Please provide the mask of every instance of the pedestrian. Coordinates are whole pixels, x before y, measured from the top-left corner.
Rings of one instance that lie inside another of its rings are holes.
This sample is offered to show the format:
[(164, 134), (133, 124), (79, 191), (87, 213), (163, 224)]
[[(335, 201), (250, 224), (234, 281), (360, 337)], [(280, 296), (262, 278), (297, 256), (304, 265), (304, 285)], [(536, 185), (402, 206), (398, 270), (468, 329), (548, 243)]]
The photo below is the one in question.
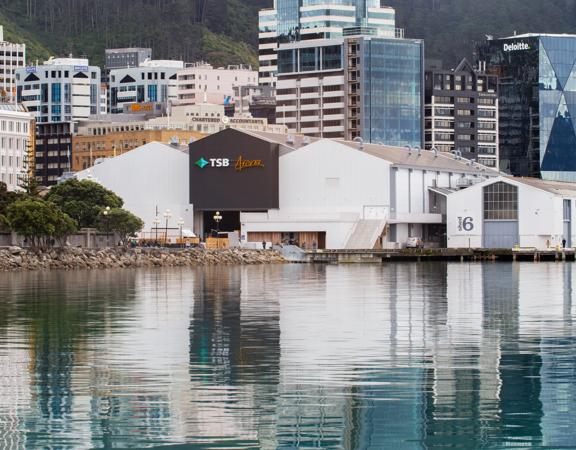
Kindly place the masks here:
[(562, 248), (566, 248), (566, 244), (567, 242), (565, 238), (563, 238), (562, 241)]
[(262, 245), (263, 250), (267, 249), (266, 248), (266, 242), (264, 241), (263, 240)]

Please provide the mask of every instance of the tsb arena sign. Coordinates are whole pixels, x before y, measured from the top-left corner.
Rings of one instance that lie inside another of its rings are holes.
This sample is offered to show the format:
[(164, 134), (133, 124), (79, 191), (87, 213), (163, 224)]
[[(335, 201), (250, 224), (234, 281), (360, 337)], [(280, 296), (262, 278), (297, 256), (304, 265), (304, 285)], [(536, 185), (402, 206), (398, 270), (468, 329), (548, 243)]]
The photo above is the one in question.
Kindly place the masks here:
[(526, 43), (522, 42), (517, 43), (505, 44), (503, 46), (503, 51), (506, 52), (523, 51), (530, 50), (530, 46)]
[(265, 167), (264, 162), (260, 159), (247, 159), (240, 155), (235, 160), (231, 160), (228, 158), (209, 158), (208, 160), (202, 157), (197, 161), (196, 160), (195, 165), (203, 169), (208, 166), (214, 168), (225, 168), (233, 166), (235, 170), (239, 172), (251, 168), (261, 168)]
[(190, 201), (196, 211), (263, 211), (279, 208), (279, 143), (238, 130), (228, 128), (193, 142), (189, 145), (190, 191)]

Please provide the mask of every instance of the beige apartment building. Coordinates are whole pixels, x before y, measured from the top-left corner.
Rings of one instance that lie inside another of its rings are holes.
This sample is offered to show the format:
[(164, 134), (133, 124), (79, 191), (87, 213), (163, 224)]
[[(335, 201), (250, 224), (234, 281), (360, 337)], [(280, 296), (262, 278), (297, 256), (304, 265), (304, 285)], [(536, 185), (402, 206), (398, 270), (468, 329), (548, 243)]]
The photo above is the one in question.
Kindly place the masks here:
[(124, 131), (118, 131), (102, 134), (89, 134), (73, 136), (72, 141), (72, 171), (77, 172), (93, 166), (98, 159), (114, 157), (151, 142), (169, 143), (180, 146), (187, 145), (191, 139), (195, 140), (204, 137), (204, 134), (192, 130), (172, 129), (129, 129)]

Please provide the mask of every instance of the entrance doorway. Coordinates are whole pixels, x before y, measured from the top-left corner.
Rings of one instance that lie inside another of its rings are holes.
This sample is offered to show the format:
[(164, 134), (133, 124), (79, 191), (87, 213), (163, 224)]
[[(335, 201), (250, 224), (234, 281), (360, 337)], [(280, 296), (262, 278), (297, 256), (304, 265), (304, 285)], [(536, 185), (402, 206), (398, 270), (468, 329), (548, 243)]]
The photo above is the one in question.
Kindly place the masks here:
[(204, 237), (211, 236), (215, 236), (217, 230), (221, 232), (229, 232), (240, 231), (241, 226), (240, 223), (240, 211), (220, 211), (221, 220), (217, 223), (214, 218), (216, 211), (203, 211)]

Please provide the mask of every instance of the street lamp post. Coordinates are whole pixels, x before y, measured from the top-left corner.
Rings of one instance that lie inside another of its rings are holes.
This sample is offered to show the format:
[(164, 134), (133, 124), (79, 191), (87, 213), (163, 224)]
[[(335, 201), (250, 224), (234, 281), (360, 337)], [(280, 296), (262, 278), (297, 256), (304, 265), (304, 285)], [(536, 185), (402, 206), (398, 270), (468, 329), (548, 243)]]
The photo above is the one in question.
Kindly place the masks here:
[(177, 224), (179, 226), (180, 236), (180, 247), (182, 248), (184, 247), (182, 230), (183, 228), (184, 222), (183, 218), (179, 218)]
[(166, 247), (168, 243), (168, 223), (172, 215), (171, 211), (168, 209), (167, 209), (164, 214), (165, 222), (165, 243)]
[(217, 238), (219, 235), (219, 224), (223, 217), (222, 216), (218, 210), (213, 217), (213, 218), (216, 223), (216, 227), (218, 228), (216, 230), (217, 234)]
[(111, 208), (108, 206), (104, 209), (103, 214), (105, 218), (106, 228), (106, 246), (109, 246), (109, 216)]
[(157, 216), (156, 216), (153, 221), (153, 222), (155, 226), (155, 242), (157, 246), (158, 240), (158, 227), (160, 223), (160, 218)]

